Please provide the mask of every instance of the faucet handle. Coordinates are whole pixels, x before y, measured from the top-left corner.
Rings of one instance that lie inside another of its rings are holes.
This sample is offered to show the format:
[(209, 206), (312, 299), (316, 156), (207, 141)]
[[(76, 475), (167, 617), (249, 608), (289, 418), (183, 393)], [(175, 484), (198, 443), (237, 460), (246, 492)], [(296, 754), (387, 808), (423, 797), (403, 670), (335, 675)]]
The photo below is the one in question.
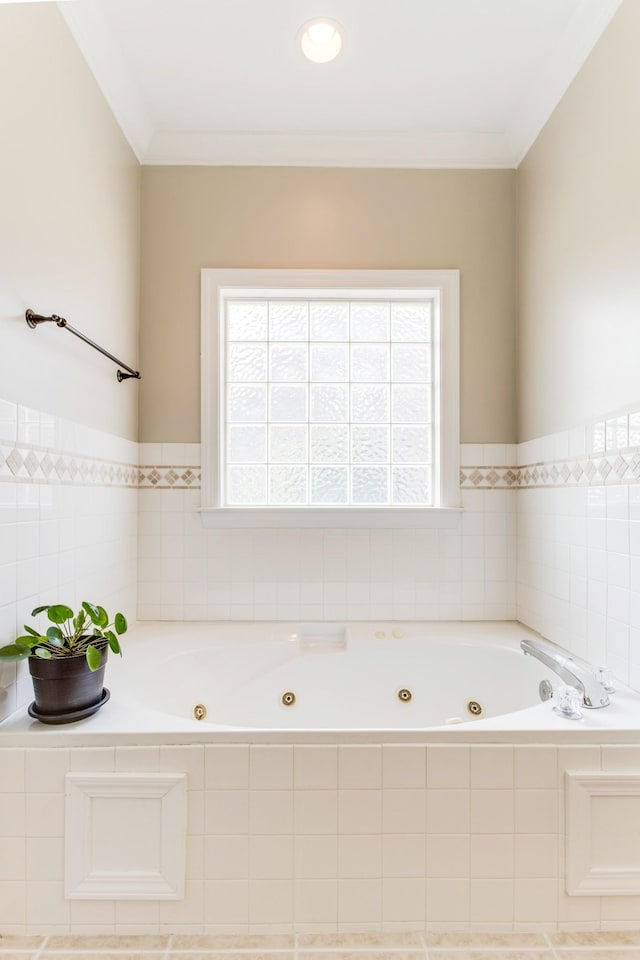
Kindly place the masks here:
[(607, 693), (611, 694), (616, 692), (616, 688), (613, 684), (613, 674), (611, 669), (606, 665), (599, 665), (595, 670), (595, 676), (602, 685), (604, 689)]
[(557, 687), (555, 695), (555, 704), (553, 707), (553, 712), (566, 719), (582, 719), (581, 708), (583, 701), (580, 691), (571, 685), (562, 684)]

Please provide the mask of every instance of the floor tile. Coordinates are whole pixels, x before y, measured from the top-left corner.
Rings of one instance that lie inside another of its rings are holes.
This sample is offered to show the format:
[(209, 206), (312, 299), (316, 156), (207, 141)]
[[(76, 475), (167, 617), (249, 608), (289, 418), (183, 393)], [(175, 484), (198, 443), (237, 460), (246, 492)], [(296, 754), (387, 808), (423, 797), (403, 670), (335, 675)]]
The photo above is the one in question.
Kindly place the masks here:
[(43, 945), (44, 938), (40, 936), (23, 936), (7, 935), (3, 936), (0, 932), (0, 951), (4, 951), (15, 950), (19, 951), (32, 949), (36, 951)]
[(623, 947), (619, 948), (614, 947), (610, 949), (603, 948), (599, 949), (591, 949), (587, 948), (572, 950), (563, 949), (557, 950), (557, 955), (560, 960), (640, 960), (640, 949), (631, 949)]
[(534, 933), (488, 933), (472, 932), (448, 933), (428, 933), (425, 937), (425, 942), (429, 948), (459, 948), (466, 947), (472, 950), (484, 950), (492, 948), (533, 948), (537, 947), (548, 949), (547, 943), (543, 935)]
[(545, 951), (531, 950), (519, 950), (498, 948), (480, 950), (466, 949), (453, 951), (449, 950), (429, 950), (429, 960), (554, 960), (554, 954), (549, 950)]
[(575, 946), (582, 947), (635, 946), (640, 947), (640, 930), (636, 931), (598, 931), (576, 932), (566, 932), (550, 933), (550, 940), (552, 944), (559, 947), (571, 947)]
[(203, 952), (190, 950), (191, 951), (175, 951), (171, 950), (167, 955), (168, 960), (293, 960), (295, 953), (262, 952), (252, 952), (230, 953), (222, 952), (214, 950), (208, 950)]
[(334, 960), (425, 960), (426, 955), (424, 951), (389, 950), (371, 950), (334, 950), (330, 952), (299, 952), (297, 960)]
[(294, 960), (294, 952), (262, 952), (244, 951), (236, 953), (224, 952), (215, 949), (202, 951), (193, 949), (184, 951), (176, 950), (170, 950), (167, 956), (173, 960), (210, 960), (210, 958), (215, 958), (215, 960)]
[[(546, 937), (542, 933), (430, 932), (422, 936), (419, 932), (400, 931), (393, 933), (364, 932), (360, 933), (270, 934), (220, 934), (132, 935), (108, 936), (52, 935), (47, 938), (44, 952), (40, 953), (45, 942), (43, 937), (0, 936), (0, 960), (63, 960), (202, 960), (344, 960), (425, 960), (427, 947), (429, 960), (640, 960), (640, 930), (634, 931), (582, 931), (552, 932)], [(549, 941), (554, 946), (555, 956), (548, 946)]]
[(60, 952), (50, 952), (47, 950), (40, 956), (39, 960), (164, 960), (165, 955), (165, 951), (140, 953), (100, 951), (101, 952), (76, 952), (72, 953)]
[(37, 955), (36, 953), (28, 952), (5, 952), (3, 946), (0, 950), (0, 960), (33, 960)]
[(294, 936), (286, 934), (269, 934), (235, 935), (225, 934), (197, 935), (175, 935), (172, 940), (171, 947), (172, 952), (197, 949), (230, 951), (237, 950), (285, 950), (294, 948)]
[(422, 948), (422, 942), (420, 934), (412, 932), (400, 932), (396, 933), (357, 933), (303, 934), (298, 937), (298, 950), (349, 949), (366, 949), (373, 948), (404, 949), (414, 947)]
[(51, 936), (48, 940), (46, 946), (46, 953), (70, 950), (81, 950), (106, 951), (112, 950), (127, 951), (164, 951), (168, 946), (170, 937), (161, 935), (100, 935), (86, 936), (71, 935), (67, 936)]

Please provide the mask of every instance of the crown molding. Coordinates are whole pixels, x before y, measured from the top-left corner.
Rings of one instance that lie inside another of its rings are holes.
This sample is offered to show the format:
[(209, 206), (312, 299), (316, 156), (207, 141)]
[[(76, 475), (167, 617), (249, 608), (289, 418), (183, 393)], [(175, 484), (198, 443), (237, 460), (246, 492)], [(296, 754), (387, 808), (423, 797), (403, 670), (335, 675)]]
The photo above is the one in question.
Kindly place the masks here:
[(142, 96), (96, 0), (85, 0), (76, 3), (58, 2), (57, 6), (88, 65), (119, 126), (139, 161), (143, 164), (147, 149), (153, 133), (153, 124)]
[(150, 165), (261, 165), (349, 167), (444, 168), (463, 168), (510, 167), (514, 165), (506, 154), (508, 145), (502, 132), (465, 133), (457, 132), (432, 132), (405, 134), (323, 135), (266, 133), (262, 134), (226, 132), (215, 133), (201, 132), (182, 133), (158, 132), (152, 137), (143, 162)]
[(536, 83), (530, 88), (517, 106), (506, 135), (514, 167), (518, 167), (542, 130), (621, 4), (622, 0), (600, 0), (593, 2), (583, 0), (543, 67)]
[(271, 132), (191, 131), (184, 132), (156, 130), (142, 95), (101, 12), (99, 0), (83, 0), (75, 3), (59, 2), (58, 7), (123, 132), (141, 164), (151, 165), (259, 165), (394, 168), (517, 168), (532, 145), (623, 0), (583, 0), (542, 69), (534, 86), (525, 93), (505, 131), (439, 131), (321, 135)]

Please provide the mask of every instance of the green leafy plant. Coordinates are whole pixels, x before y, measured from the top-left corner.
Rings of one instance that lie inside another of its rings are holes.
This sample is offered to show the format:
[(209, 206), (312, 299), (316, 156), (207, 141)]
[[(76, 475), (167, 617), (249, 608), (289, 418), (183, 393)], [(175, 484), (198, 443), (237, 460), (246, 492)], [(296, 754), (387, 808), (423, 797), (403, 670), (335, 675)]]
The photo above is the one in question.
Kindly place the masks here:
[(70, 607), (60, 604), (39, 606), (32, 611), (33, 617), (45, 612), (52, 625), (43, 634), (25, 624), (26, 634), (17, 638), (14, 643), (0, 647), (0, 661), (18, 661), (33, 656), (48, 659), (85, 655), (90, 671), (98, 670), (101, 660), (101, 649), (107, 644), (113, 653), (122, 655), (118, 637), (127, 631), (127, 622), (123, 614), (117, 612), (112, 624), (104, 607), (84, 601), (77, 615)]

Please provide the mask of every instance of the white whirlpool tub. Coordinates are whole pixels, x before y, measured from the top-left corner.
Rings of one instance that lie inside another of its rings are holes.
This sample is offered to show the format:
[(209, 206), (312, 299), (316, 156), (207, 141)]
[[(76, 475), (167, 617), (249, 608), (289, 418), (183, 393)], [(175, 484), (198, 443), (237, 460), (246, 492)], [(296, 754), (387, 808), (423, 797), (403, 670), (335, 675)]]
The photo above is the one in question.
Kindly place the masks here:
[[(624, 912), (613, 914), (637, 926), (640, 904), (640, 848), (629, 844), (640, 809), (640, 696), (621, 687), (606, 709), (584, 710), (582, 720), (562, 720), (538, 694), (541, 679), (557, 683), (555, 675), (520, 651), (520, 641), (531, 633), (515, 623), (365, 623), (338, 625), (148, 622), (130, 631), (124, 659), (111, 658), (106, 676), (111, 698), (94, 717), (60, 728), (31, 721), (24, 707), (0, 725), (0, 813), (25, 825), (26, 849), (41, 850), (42, 810), (47, 810), (47, 829), (67, 851), (48, 868), (49, 883), (24, 881), (24, 863), (17, 857), (4, 878), (25, 891), (29, 927), (5, 910), (4, 921), (16, 932), (87, 933), (87, 918), (99, 917), (101, 933), (115, 932), (121, 906), (128, 933), (192, 932), (197, 933), (333, 932), (461, 929), (499, 925), (499, 930), (554, 929), (576, 917), (573, 895), (589, 894), (578, 915), (591, 930), (605, 917), (604, 896), (624, 890)], [(597, 791), (597, 816), (585, 827), (584, 804), (574, 812), (586, 789)], [(473, 701), (483, 710), (477, 719), (467, 709)], [(206, 719), (193, 718), (198, 704), (206, 709)], [(563, 879), (564, 850), (573, 851)], [(593, 896), (593, 879), (608, 878)], [(574, 813), (565, 819), (560, 812), (573, 802)]]
[[(142, 705), (186, 720), (206, 711), (202, 722), (210, 728), (274, 731), (393, 731), (420, 730), (498, 717), (538, 705), (540, 680), (550, 675), (539, 662), (523, 655), (517, 644), (521, 630), (501, 624), (463, 626), (447, 623), (414, 625), (272, 624), (229, 626), (223, 629), (187, 631), (180, 649), (167, 647), (173, 632), (167, 629), (164, 638), (146, 637), (122, 677), (129, 696), (138, 695)], [(161, 656), (152, 684), (144, 684), (145, 652), (148, 657)]]
[(514, 622), (353, 623), (343, 624), (146, 622), (138, 625), (127, 635), (124, 659), (110, 658), (106, 680), (112, 698), (94, 717), (62, 727), (48, 727), (27, 718), (25, 706), (0, 726), (0, 738), (5, 746), (33, 744), (34, 737), (45, 739), (47, 745), (89, 743), (290, 742), (435, 742), (443, 740), (502, 742), (633, 742), (640, 731), (640, 695), (620, 686), (609, 707), (584, 711), (581, 720), (572, 721), (554, 715), (551, 702), (541, 702), (539, 689), (542, 679), (557, 687), (561, 680), (536, 660), (521, 653), (520, 641), (532, 632)]

